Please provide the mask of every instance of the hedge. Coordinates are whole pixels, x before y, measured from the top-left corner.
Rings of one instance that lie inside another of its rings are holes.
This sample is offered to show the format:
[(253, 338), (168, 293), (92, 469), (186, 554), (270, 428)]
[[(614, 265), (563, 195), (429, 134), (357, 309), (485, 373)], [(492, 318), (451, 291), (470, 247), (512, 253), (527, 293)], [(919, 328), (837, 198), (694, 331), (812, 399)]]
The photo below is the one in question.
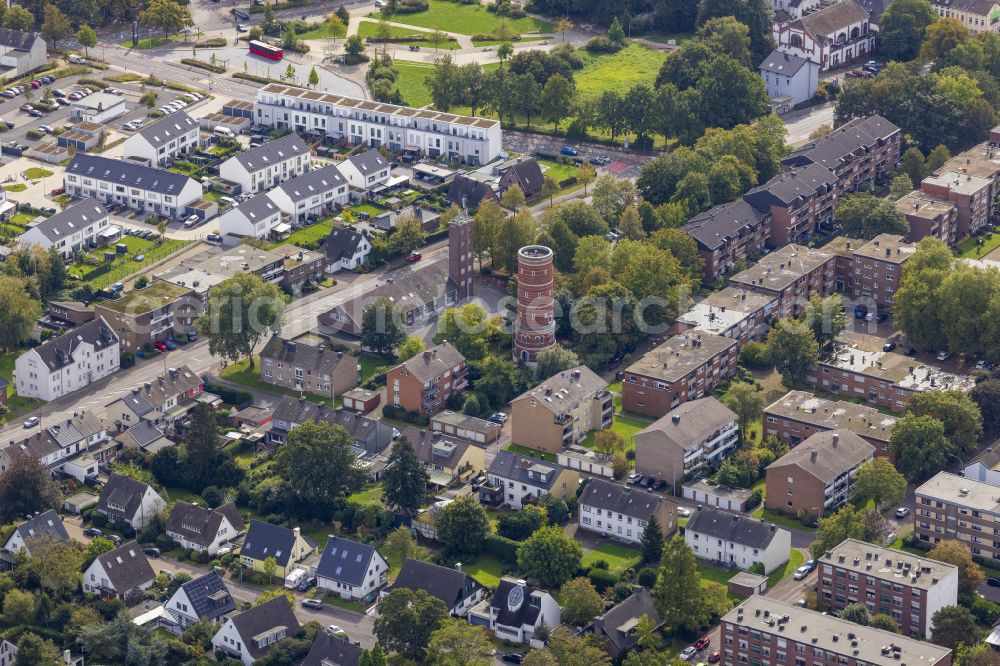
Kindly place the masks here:
[(407, 412), (401, 408), (390, 405), (386, 405), (383, 409), (383, 415), (389, 418), (403, 421), (421, 426), (427, 425), (427, 419), (414, 412)]
[(242, 407), (253, 403), (253, 397), (251, 392), (222, 385), (213, 384), (207, 381), (205, 387), (205, 391), (218, 395), (225, 403)]
[(587, 576), (599, 593), (603, 593), (608, 588), (613, 586), (619, 579), (609, 571), (604, 569), (593, 568), (588, 572)]
[(184, 64), (219, 74), (223, 73), (227, 70), (223, 67), (215, 65), (210, 62), (200, 60), (192, 58), (184, 58), (180, 61)]
[(199, 42), (195, 44), (195, 48), (220, 48), (228, 46), (227, 39), (220, 37), (210, 38)]
[(483, 545), (483, 552), (491, 556), (505, 564), (516, 567), (517, 557), (518, 542), (494, 533), (489, 533), (486, 538)]

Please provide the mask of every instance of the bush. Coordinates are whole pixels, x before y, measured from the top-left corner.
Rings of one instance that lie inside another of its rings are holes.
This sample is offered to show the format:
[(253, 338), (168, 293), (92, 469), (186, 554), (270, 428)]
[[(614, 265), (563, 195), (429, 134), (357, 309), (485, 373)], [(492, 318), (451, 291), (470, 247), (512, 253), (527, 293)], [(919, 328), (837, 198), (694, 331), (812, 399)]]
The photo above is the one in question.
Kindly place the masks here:
[(622, 48), (621, 44), (614, 42), (606, 36), (601, 35), (591, 38), (587, 43), (585, 48), (588, 52), (595, 53), (616, 53)]
[(162, 551), (166, 551), (171, 550), (177, 547), (178, 543), (170, 537), (165, 534), (161, 534), (155, 539), (156, 546)]
[(106, 527), (108, 523), (108, 519), (106, 515), (95, 511), (91, 516), (91, 521), (93, 526), (98, 528), (102, 528)]
[(420, 426), (425, 426), (428, 420), (415, 412), (408, 412), (392, 405), (386, 405), (383, 409), (383, 415), (389, 418), (400, 420)]
[(221, 385), (215, 385), (206, 381), (205, 391), (216, 394), (226, 403), (240, 407), (247, 406), (253, 402), (253, 395), (248, 391), (236, 389)]
[(588, 572), (587, 576), (599, 593), (603, 593), (609, 588), (614, 586), (617, 581), (617, 577), (610, 572), (604, 569), (600, 569), (595, 567)]
[(639, 571), (638, 578), (638, 583), (647, 589), (651, 589), (655, 586), (657, 579), (657, 573), (656, 569), (647, 567)]
[(754, 489), (750, 495), (747, 500), (746, 505), (747, 510), (752, 509), (760, 505), (763, 499), (763, 495), (761, 489)]
[(626, 581), (618, 581), (613, 588), (613, 596), (616, 602), (622, 602), (632, 594), (632, 585)]
[(609, 565), (607, 561), (603, 560), (596, 560), (593, 565), (593, 568), (598, 569), (605, 570), (609, 570)]
[(745, 345), (741, 351), (739, 359), (741, 365), (753, 369), (766, 369), (771, 367), (767, 354), (767, 349), (765, 344), (761, 342), (750, 342)]
[(228, 43), (226, 39), (222, 37), (217, 37), (213, 38), (210, 38), (197, 43), (195, 46), (198, 48), (220, 48), (227, 47)]
[(211, 63), (211, 62), (204, 61), (192, 58), (182, 58), (181, 63), (215, 73), (220, 74), (226, 72), (225, 68)]
[(515, 566), (517, 559), (517, 551), (519, 544), (515, 541), (491, 532), (487, 537), (483, 545), (483, 552), (508, 565)]
[(429, 4), (428, 0), (398, 0), (396, 12), (404, 14), (407, 13), (415, 13), (425, 11), (429, 8)]

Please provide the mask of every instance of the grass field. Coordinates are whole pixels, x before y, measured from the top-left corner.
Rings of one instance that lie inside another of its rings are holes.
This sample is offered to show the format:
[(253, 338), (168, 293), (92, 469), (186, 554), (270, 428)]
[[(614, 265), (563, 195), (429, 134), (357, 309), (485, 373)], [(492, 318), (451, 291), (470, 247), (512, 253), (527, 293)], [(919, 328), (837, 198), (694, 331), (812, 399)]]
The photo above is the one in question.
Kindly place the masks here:
[[(653, 421), (624, 415), (620, 413), (615, 415), (611, 430), (619, 434), (625, 439), (627, 451), (635, 449), (635, 434), (649, 425)], [(592, 448), (595, 436), (597, 431), (591, 431), (580, 443), (587, 448)]]
[(53, 175), (53, 172), (39, 167), (30, 167), (23, 172), (23, 176), (28, 179), (34, 180), (49, 177)]
[[(410, 14), (397, 14), (393, 16), (393, 22), (460, 34), (491, 34), (500, 26), (503, 19), (490, 12), (482, 5), (462, 5), (442, 0), (429, 0), (429, 7), (426, 11)], [(519, 33), (550, 33), (554, 30), (552, 24), (529, 17), (507, 20), (509, 27)]]
[[(92, 288), (99, 289), (123, 280), (147, 268), (151, 265), (181, 250), (194, 241), (167, 239), (156, 246), (155, 242), (130, 236), (125, 236), (117, 242), (125, 242), (130, 250), (127, 254), (117, 256), (113, 262), (114, 268), (108, 272), (93, 278), (90, 277), (97, 267), (78, 263), (69, 268), (69, 272), (91, 283)], [(114, 251), (114, 244), (96, 249), (89, 254), (94, 257), (103, 265), (104, 251)], [(144, 259), (140, 262), (134, 261), (134, 256), (143, 255)]]
[(305, 40), (325, 39), (342, 38), (346, 36), (346, 27), (342, 24), (338, 24), (335, 31), (332, 25), (326, 21), (308, 31), (297, 34), (298, 39)]
[[(493, 39), (486, 40), (473, 40), (473, 45), (477, 47), (497, 46), (505, 42), (503, 40)], [(534, 36), (522, 36), (521, 39), (515, 41), (515, 43), (539, 41), (547, 39), (545, 35), (536, 35)]]
[[(1000, 245), (1000, 232), (991, 232), (980, 236), (973, 236), (968, 238), (959, 244), (957, 252), (959, 257), (964, 258), (978, 258), (987, 254)], [(983, 240), (983, 245), (979, 245), (979, 240)]]
[(611, 571), (620, 571), (626, 568), (635, 567), (641, 559), (641, 554), (637, 549), (611, 543), (604, 543), (593, 550), (585, 554), (581, 562), (581, 567), (586, 568), (591, 567), (596, 562), (600, 560), (607, 562)]
[(16, 183), (9, 185), (4, 185), (3, 188), (5, 191), (12, 192), (21, 192), (27, 189), (27, 185), (23, 183)]
[[(387, 25), (389, 37), (394, 39), (418, 37), (412, 41), (386, 43), (386, 47), (417, 45), (423, 48), (434, 49), (435, 45), (425, 39), (419, 39), (419, 37), (430, 38), (430, 32), (397, 26)], [(358, 27), (358, 35), (363, 38), (378, 38), (381, 32), (379, 23), (370, 21), (362, 21)], [(450, 38), (437, 44), (437, 48), (448, 50), (460, 47), (457, 40)]]
[(793, 573), (798, 567), (802, 565), (805, 560), (805, 556), (800, 549), (793, 548), (790, 553), (790, 558), (784, 567), (780, 567), (771, 572), (768, 578), (768, 589), (772, 588), (782, 580)]
[[(251, 389), (278, 394), (288, 395), (296, 397), (300, 396), (302, 392), (265, 383), (260, 378), (260, 370), (259, 359), (252, 369), (249, 366), (249, 361), (244, 359), (234, 363), (230, 363), (220, 371), (220, 377), (230, 382), (239, 384)], [(339, 397), (333, 400), (308, 393), (308, 399), (313, 402), (321, 402), (334, 407), (339, 406), (340, 402)]]
[(14, 383), (12, 377), (16, 360), (25, 350), (15, 349), (8, 352), (0, 354), (0, 376), (8, 382), (6, 389), (7, 395), (7, 403), (10, 410), (6, 418), (0, 417), (0, 422), (10, 421), (42, 404), (42, 401), (31, 398), (24, 398), (16, 395)]
[(538, 163), (543, 169), (544, 175), (551, 175), (558, 182), (577, 176), (578, 167), (550, 160), (538, 159)]
[(585, 61), (585, 67), (575, 74), (577, 92), (581, 97), (598, 96), (609, 89), (623, 94), (639, 83), (644, 83), (652, 87), (662, 64), (666, 57), (666, 53), (649, 49), (641, 45), (634, 43), (614, 54), (592, 55), (582, 50), (576, 51)]
[(132, 39), (126, 39), (118, 44), (127, 48), (134, 48), (137, 50), (147, 50), (159, 47), (170, 43), (174, 41), (181, 41), (185, 36), (181, 34), (174, 34), (167, 37), (160, 36), (156, 37), (144, 38), (139, 39), (135, 47), (132, 46)]
[(396, 60), (393, 65), (398, 71), (396, 83), (405, 104), (415, 107), (421, 107), (431, 104), (431, 95), (424, 82), (425, 78), (433, 72), (433, 65), (429, 64)]
[(307, 242), (313, 242), (317, 243), (328, 235), (332, 229), (332, 218), (328, 218), (313, 225), (299, 229), (290, 234), (287, 238), (276, 242), (270, 247), (275, 248), (286, 244), (297, 245)]
[(485, 587), (495, 588), (499, 583), (504, 570), (504, 565), (499, 561), (488, 555), (481, 555), (470, 563), (463, 563), (463, 571), (471, 576), (478, 582)]
[(353, 493), (346, 497), (346, 501), (353, 504), (364, 506), (380, 506), (382, 503), (382, 486), (377, 484), (364, 490)]
[(547, 452), (535, 450), (518, 444), (509, 444), (503, 449), (521, 455), (543, 460), (549, 462), (556, 462), (557, 459), (555, 454)]

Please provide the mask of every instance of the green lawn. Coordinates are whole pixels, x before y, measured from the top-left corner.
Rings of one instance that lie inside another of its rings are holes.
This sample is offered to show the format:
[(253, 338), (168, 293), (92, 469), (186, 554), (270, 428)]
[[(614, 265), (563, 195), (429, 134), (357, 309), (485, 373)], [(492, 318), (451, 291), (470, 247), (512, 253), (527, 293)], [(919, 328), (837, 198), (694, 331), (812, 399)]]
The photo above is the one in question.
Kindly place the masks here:
[(619, 571), (631, 567), (636, 567), (641, 559), (641, 555), (638, 549), (633, 548), (613, 543), (603, 543), (598, 547), (585, 554), (581, 562), (581, 567), (585, 568), (592, 567), (595, 562), (602, 560), (608, 563), (610, 571)]
[(12, 377), (16, 360), (25, 350), (15, 349), (5, 353), (0, 353), (0, 376), (8, 382), (7, 390), (7, 403), (10, 411), (5, 418), (0, 417), (0, 422), (10, 422), (19, 416), (32, 410), (41, 405), (42, 401), (32, 398), (25, 398), (16, 395), (14, 382)]
[(178, 488), (168, 488), (166, 488), (170, 501), (178, 501), (178, 500), (190, 503), (202, 503), (203, 501), (199, 495), (186, 489)]
[[(99, 266), (85, 265), (81, 262), (70, 267), (69, 272), (90, 283), (92, 288), (100, 289), (116, 282), (122, 281), (155, 263), (183, 249), (194, 241), (184, 240), (165, 239), (158, 246), (156, 242), (129, 236), (125, 236), (117, 242), (125, 243), (129, 249), (127, 254), (117, 255), (112, 263), (114, 268), (108, 272), (92, 278), (90, 277)], [(114, 252), (114, 244), (98, 248), (89, 254), (99, 261), (104, 266), (104, 251)], [(144, 259), (140, 262), (133, 260), (137, 255), (143, 255)]]
[[(429, 0), (429, 7), (426, 11), (410, 14), (397, 14), (392, 17), (393, 22), (466, 35), (493, 34), (505, 19), (499, 18), (482, 5), (462, 5), (442, 0)], [(520, 33), (550, 33), (554, 30), (552, 24), (529, 17), (506, 21), (510, 28)]]
[(538, 163), (543, 169), (544, 175), (551, 175), (556, 181), (560, 182), (577, 175), (578, 169), (576, 166), (550, 160), (538, 159)]
[(36, 216), (31, 214), (19, 212), (12, 217), (10, 221), (11, 223), (25, 228), (34, 220)]
[(373, 218), (383, 213), (385, 209), (369, 203), (354, 205), (351, 210), (357, 213), (363, 213)]
[[(625, 439), (626, 445), (626, 450), (634, 450), (635, 446), (634, 438), (635, 434), (649, 425), (653, 421), (624, 415), (619, 413), (615, 415), (611, 430), (619, 434)], [(591, 431), (580, 443), (585, 447), (592, 448), (595, 436), (598, 431)]]
[(740, 569), (724, 569), (713, 566), (705, 561), (700, 559), (696, 560), (702, 586), (706, 586), (710, 583), (716, 583), (726, 587), (728, 580), (738, 573), (740, 573)]
[(768, 577), (768, 589), (772, 589), (776, 585), (782, 580), (793, 573), (798, 567), (802, 565), (805, 559), (803, 552), (799, 549), (793, 548), (790, 553), (790, 558), (784, 567), (780, 567), (774, 570)]
[(504, 565), (499, 561), (488, 555), (481, 555), (470, 563), (463, 563), (463, 571), (468, 574), (483, 586), (491, 588), (495, 588), (499, 583), (504, 570)]
[[(386, 47), (417, 45), (423, 48), (434, 49), (435, 45), (427, 40), (431, 33), (398, 26), (387, 25), (389, 37), (393, 39), (408, 38), (416, 38), (410, 41), (386, 43)], [(380, 38), (381, 27), (379, 23), (370, 21), (362, 21), (358, 28), (358, 35), (363, 38)], [(438, 49), (452, 50), (459, 47), (457, 40), (450, 38), (437, 44)]]
[[(979, 236), (973, 236), (968, 238), (958, 245), (958, 255), (962, 258), (978, 258), (985, 255), (1000, 245), (1000, 232), (989, 232)], [(984, 241), (980, 247), (979, 240)]]
[(12, 192), (21, 192), (27, 189), (27, 185), (23, 183), (16, 183), (9, 185), (4, 185), (3, 188), (5, 191)]
[[(263, 382), (260, 377), (260, 371), (259, 358), (251, 370), (247, 358), (234, 363), (230, 363), (220, 371), (220, 377), (230, 382), (240, 384), (248, 388), (278, 394), (288, 395), (297, 397), (303, 394), (302, 392), (277, 386)], [(308, 393), (308, 398), (313, 402), (321, 402), (334, 407), (340, 406), (340, 397), (332, 400)]]
[(547, 452), (535, 450), (518, 444), (509, 444), (503, 449), (525, 456), (532, 457), (550, 462), (556, 462), (557, 458), (555, 454)]
[(380, 506), (382, 503), (382, 486), (377, 484), (363, 490), (350, 494), (345, 500), (349, 503), (364, 506)]
[(634, 42), (617, 53), (593, 55), (583, 50), (576, 51), (586, 62), (583, 69), (575, 73), (576, 88), (580, 97), (597, 96), (606, 91), (613, 90), (623, 94), (639, 83), (644, 83), (652, 87), (661, 66), (666, 57), (666, 52), (652, 50)]
[(142, 38), (138, 40), (137, 45), (133, 47), (131, 38), (118, 43), (127, 48), (134, 48), (138, 50), (146, 50), (160, 47), (174, 41), (179, 41), (185, 38), (183, 34), (173, 34), (168, 37), (161, 36), (148, 38)]
[(763, 504), (752, 513), (753, 517), (785, 527), (807, 531), (815, 531), (815, 528), (805, 525), (794, 516), (790, 516), (770, 510), (764, 509)]
[(433, 72), (433, 65), (425, 63), (419, 63), (396, 60), (393, 65), (398, 71), (396, 82), (402, 98), (407, 105), (415, 107), (422, 107), (432, 103), (431, 95), (424, 82), (425, 78)]
[[(473, 40), (473, 46), (478, 47), (497, 46), (505, 42), (503, 40), (493, 39), (486, 40)], [(536, 35), (534, 36), (522, 36), (521, 39), (515, 41), (514, 43), (540, 41), (548, 38), (544, 35)]]
[(332, 218), (326, 219), (310, 226), (298, 229), (292, 233), (287, 238), (275, 242), (271, 247), (273, 248), (288, 244), (301, 246), (305, 242), (318, 243), (327, 236), (328, 236), (332, 229)]
[(37, 167), (30, 167), (23, 172), (23, 176), (28, 179), (34, 180), (49, 177), (53, 175), (53, 172), (43, 168)]
[(325, 21), (310, 30), (297, 34), (298, 39), (305, 40), (325, 39), (338, 38), (342, 38), (346, 36), (346, 27), (342, 24), (338, 24), (335, 31), (334, 26)]
[(361, 382), (364, 383), (373, 377), (378, 368), (388, 364), (380, 358), (366, 354), (362, 354), (357, 357), (358, 363), (361, 367)]
[(689, 40), (693, 37), (693, 33), (673, 33), (653, 32), (642, 36), (647, 39), (659, 43), (666, 43), (670, 40), (675, 40), (678, 46), (684, 42)]

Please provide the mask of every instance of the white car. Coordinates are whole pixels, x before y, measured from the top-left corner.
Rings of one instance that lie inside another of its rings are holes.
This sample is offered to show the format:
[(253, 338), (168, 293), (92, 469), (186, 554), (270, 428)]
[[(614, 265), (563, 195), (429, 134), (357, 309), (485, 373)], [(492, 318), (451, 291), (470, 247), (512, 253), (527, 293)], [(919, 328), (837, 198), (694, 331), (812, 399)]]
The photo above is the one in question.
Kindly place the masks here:
[(334, 636), (345, 637), (347, 636), (346, 632), (342, 628), (337, 625), (329, 625), (326, 629), (328, 633)]
[(936, 359), (939, 361), (946, 361), (951, 355), (951, 353), (947, 351), (942, 351), (937, 354)]
[(697, 654), (697, 650), (693, 646), (689, 646), (682, 651), (679, 656), (681, 660), (690, 660)]
[(895, 512), (896, 518), (901, 519), (906, 518), (910, 514), (911, 510), (907, 507), (898, 507)]
[(691, 513), (690, 509), (682, 506), (678, 508), (678, 515), (685, 518), (690, 517)]
[(199, 98), (192, 93), (187, 93), (183, 96), (191, 102), (195, 102)]
[(803, 580), (811, 571), (811, 567), (804, 565), (796, 569), (793, 575), (793, 579), (798, 580)]

